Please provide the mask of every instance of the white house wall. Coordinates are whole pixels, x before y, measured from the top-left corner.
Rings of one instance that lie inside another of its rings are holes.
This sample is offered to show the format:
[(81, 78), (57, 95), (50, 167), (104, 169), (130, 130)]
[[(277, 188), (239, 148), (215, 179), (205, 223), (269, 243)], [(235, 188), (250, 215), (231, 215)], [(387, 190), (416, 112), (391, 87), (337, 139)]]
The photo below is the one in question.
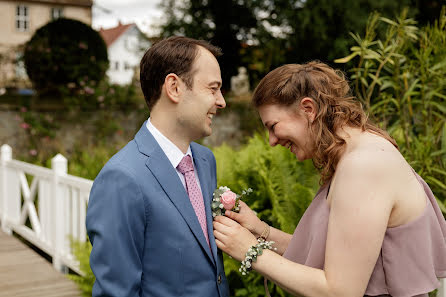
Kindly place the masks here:
[[(110, 66), (107, 72), (107, 75), (112, 83), (123, 85), (130, 83), (134, 74), (135, 69), (139, 67), (140, 61), (145, 51), (139, 50), (140, 42), (138, 29), (134, 27), (129, 29), (116, 40), (112, 45), (108, 47), (108, 55)], [(128, 67), (126, 70), (125, 66), (127, 62)], [(130, 42), (130, 46), (126, 46)]]

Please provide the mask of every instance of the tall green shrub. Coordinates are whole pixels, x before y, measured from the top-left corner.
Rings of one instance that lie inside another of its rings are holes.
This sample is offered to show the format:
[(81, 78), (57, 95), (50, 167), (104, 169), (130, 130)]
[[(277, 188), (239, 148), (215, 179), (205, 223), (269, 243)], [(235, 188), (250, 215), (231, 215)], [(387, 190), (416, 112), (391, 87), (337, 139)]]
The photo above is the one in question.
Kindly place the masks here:
[[(358, 45), (351, 48), (351, 54), (345, 58), (336, 60), (339, 64), (353, 60), (356, 64), (351, 70), (351, 77), (356, 96), (359, 98), (374, 120), (390, 132), (399, 145), (402, 153), (411, 165), (430, 185), (444, 213), (446, 213), (446, 55), (446, 10), (444, 6), (440, 17), (434, 24), (423, 28), (418, 28), (414, 20), (406, 17), (405, 11), (394, 20), (381, 17), (377, 14), (371, 14), (365, 35), (351, 34)], [(385, 29), (386, 33), (384, 39), (378, 39), (376, 33), (379, 27)]]
[[(317, 191), (319, 176), (315, 170), (311, 161), (298, 162), (293, 154), (283, 147), (269, 147), (266, 137), (256, 134), (247, 144), (237, 151), (225, 145), (214, 150), (217, 162), (217, 177), (219, 186), (227, 186), (236, 192), (240, 192), (244, 189), (250, 187), (255, 191), (251, 194), (243, 199), (252, 209), (256, 211), (261, 219), (286, 232), (292, 233), (310, 202)], [(241, 277), (239, 271), (240, 263), (226, 256), (224, 262), (232, 296), (264, 296), (263, 277), (254, 272), (246, 277)], [(272, 290), (275, 296), (291, 296), (275, 286)]]

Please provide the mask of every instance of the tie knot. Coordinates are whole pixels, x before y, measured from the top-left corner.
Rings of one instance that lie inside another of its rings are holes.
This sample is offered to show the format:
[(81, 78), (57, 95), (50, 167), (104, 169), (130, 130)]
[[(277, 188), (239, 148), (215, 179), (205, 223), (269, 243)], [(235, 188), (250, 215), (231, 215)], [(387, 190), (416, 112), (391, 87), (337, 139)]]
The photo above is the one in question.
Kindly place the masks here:
[(191, 171), (194, 171), (194, 169), (191, 157), (190, 155), (185, 155), (178, 165), (177, 168), (182, 174), (184, 174)]

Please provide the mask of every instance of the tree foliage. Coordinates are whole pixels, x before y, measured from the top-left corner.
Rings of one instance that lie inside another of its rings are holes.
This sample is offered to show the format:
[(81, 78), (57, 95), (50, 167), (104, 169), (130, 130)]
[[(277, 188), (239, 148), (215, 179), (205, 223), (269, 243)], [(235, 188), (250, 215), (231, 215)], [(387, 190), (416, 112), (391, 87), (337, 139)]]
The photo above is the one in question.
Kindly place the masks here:
[(237, 67), (240, 66), (240, 61), (239, 51), (241, 47), (241, 41), (246, 40), (250, 34), (250, 30), (256, 26), (256, 20), (250, 5), (249, 0), (193, 0), (183, 1), (169, 0), (161, 3), (160, 5), (164, 12), (167, 21), (161, 28), (163, 37), (179, 34), (194, 38), (207, 40), (223, 49), (224, 54), (220, 59), (223, 80), (226, 85), (230, 81), (230, 77), (237, 74)]
[(62, 86), (69, 84), (80, 87), (85, 80), (98, 82), (102, 80), (108, 67), (108, 58), (106, 45), (101, 36), (89, 26), (81, 22), (74, 20), (61, 18), (49, 23), (37, 30), (29, 42), (25, 45), (24, 60), (27, 73), (35, 88), (41, 93), (45, 93), (57, 90)]
[(399, 0), (395, 1), (379, 0), (229, 0), (225, 1), (215, 0), (168, 0), (161, 4), (165, 21), (160, 27), (163, 37), (177, 34), (209, 40), (223, 49), (224, 54), (221, 60), (221, 65), (225, 87), (227, 87), (230, 77), (235, 74), (238, 66), (242, 65), (248, 67), (250, 77), (254, 85), (270, 70), (285, 63), (301, 63), (316, 59), (329, 63), (338, 57), (346, 55), (350, 47), (354, 45), (354, 40), (350, 38), (349, 32), (360, 32), (364, 30), (369, 14), (375, 11), (388, 18), (394, 18), (404, 7), (410, 7), (409, 15), (424, 23), (431, 22), (438, 18), (442, 0)]

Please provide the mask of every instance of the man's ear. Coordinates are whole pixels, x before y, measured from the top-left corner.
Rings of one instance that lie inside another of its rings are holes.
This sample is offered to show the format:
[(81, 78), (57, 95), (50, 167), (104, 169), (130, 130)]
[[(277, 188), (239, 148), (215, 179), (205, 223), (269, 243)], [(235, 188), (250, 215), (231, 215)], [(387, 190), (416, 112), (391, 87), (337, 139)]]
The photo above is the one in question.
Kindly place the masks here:
[(313, 122), (316, 116), (317, 112), (317, 107), (315, 102), (312, 98), (306, 97), (302, 99), (299, 104), (300, 109), (304, 112), (311, 124)]
[(180, 78), (175, 74), (173, 73), (169, 73), (165, 78), (164, 84), (164, 88), (166, 93), (166, 95), (172, 102), (177, 103), (180, 101), (181, 92), (182, 92), (181, 86), (182, 82)]

